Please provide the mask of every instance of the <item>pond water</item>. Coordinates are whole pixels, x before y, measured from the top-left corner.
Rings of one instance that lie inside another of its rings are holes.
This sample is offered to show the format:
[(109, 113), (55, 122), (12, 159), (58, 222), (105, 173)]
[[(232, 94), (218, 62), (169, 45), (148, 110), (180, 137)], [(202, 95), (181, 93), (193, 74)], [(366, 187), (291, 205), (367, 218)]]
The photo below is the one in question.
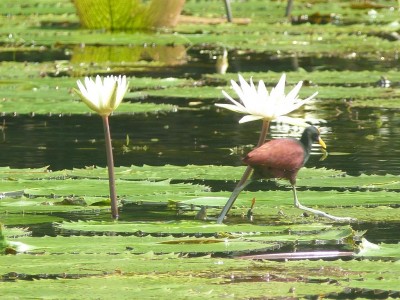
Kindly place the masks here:
[[(212, 106), (208, 110), (190, 111), (154, 115), (114, 116), (110, 120), (114, 145), (115, 164), (119, 166), (140, 165), (144, 164), (155, 165), (171, 164), (176, 165), (198, 164), (233, 165), (241, 165), (241, 158), (257, 141), (260, 126), (259, 122), (238, 125), (238, 116), (229, 112), (219, 112)], [(104, 143), (101, 119), (97, 116), (37, 116), (33, 117), (21, 116), (3, 116), (0, 120), (4, 122), (1, 139), (2, 154), (0, 158), (0, 165), (18, 168), (31, 168), (49, 165), (52, 170), (76, 168), (92, 165), (105, 166)], [(377, 112), (370, 109), (357, 109), (357, 120), (352, 120), (347, 116), (334, 117), (323, 124), (323, 137), (331, 154), (323, 161), (319, 161), (320, 153), (316, 147), (307, 167), (323, 167), (342, 170), (352, 175), (367, 174), (400, 174), (400, 162), (399, 158), (400, 148), (400, 117), (396, 112), (386, 111)], [(271, 131), (275, 137), (287, 135), (283, 126), (272, 125)], [(379, 129), (375, 124), (378, 117), (385, 120)], [(292, 132), (291, 136), (298, 136), (300, 132)]]
[[(223, 49), (206, 47), (201, 49), (195, 48), (188, 49), (183, 46), (168, 46), (144, 45), (139, 47), (129, 46), (112, 46), (58, 47), (33, 51), (1, 51), (0, 56), (0, 61), (29, 62), (36, 62), (40, 63), (58, 61), (87, 62), (121, 64), (122, 62), (139, 63), (139, 68), (132, 67), (131, 73), (127, 69), (127, 75), (139, 76), (176, 77), (180, 78), (184, 77), (199, 78), (204, 74), (215, 72), (216, 57), (222, 54)], [(354, 56), (350, 55), (344, 57), (333, 54), (325, 55), (286, 55), (268, 52), (258, 53), (232, 50), (228, 52), (229, 63), (228, 72), (232, 73), (241, 72), (264, 72), (268, 71), (279, 72), (287, 72), (302, 69), (307, 71), (320, 70), (352, 71), (375, 70), (384, 72), (396, 65), (398, 60), (398, 54), (386, 55), (383, 59), (381, 54), (366, 54), (358, 53)], [(143, 68), (142, 61), (162, 63), (164, 67)]]

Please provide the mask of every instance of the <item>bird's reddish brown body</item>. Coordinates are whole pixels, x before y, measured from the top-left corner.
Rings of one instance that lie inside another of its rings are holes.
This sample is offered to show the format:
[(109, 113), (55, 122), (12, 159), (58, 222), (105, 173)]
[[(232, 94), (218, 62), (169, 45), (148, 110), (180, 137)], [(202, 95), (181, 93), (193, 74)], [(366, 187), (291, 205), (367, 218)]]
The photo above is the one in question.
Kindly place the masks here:
[(297, 171), (305, 164), (305, 150), (302, 144), (298, 140), (289, 138), (272, 140), (255, 149), (248, 153), (246, 157), (243, 160), (244, 163), (250, 166), (254, 169), (254, 174), (255, 178), (283, 178), (289, 180), (293, 186), (296, 180)]

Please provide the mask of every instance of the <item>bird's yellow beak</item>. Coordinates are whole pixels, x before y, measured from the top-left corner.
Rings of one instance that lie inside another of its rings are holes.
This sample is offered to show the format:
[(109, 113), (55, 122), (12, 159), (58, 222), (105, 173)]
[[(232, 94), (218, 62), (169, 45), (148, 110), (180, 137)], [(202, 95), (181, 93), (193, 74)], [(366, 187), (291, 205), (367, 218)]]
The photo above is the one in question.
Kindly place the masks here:
[(321, 146), (325, 151), (326, 149), (326, 145), (324, 141), (319, 137), (319, 140), (318, 141)]

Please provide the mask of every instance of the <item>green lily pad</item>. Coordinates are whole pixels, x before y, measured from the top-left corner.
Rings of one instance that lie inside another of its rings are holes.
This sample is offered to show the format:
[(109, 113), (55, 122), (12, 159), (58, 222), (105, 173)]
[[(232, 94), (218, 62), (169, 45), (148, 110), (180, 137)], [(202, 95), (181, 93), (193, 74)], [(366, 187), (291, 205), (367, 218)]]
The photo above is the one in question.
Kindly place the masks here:
[[(64, 221), (64, 218), (56, 215), (56, 211), (53, 215), (53, 211), (48, 211), (44, 213), (30, 212), (25, 213), (25, 212), (20, 210), (20, 211), (13, 213), (8, 213), (8, 211), (4, 211), (0, 212), (0, 222), (8, 226), (25, 226), (30, 225), (28, 226), (43, 224), (48, 224), (54, 222), (60, 222)], [(97, 211), (91, 211), (92, 214), (99, 212)], [(65, 209), (62, 211), (65, 212)]]
[[(220, 166), (212, 165), (198, 165), (176, 166), (172, 165), (154, 166), (145, 165), (143, 166), (119, 167), (114, 169), (117, 177), (126, 180), (165, 180), (169, 179), (176, 180), (239, 180), (244, 172), (245, 167)], [(107, 168), (96, 167), (96, 168), (67, 170), (53, 172), (53, 176), (68, 176), (81, 178), (107, 178)], [(298, 178), (329, 177), (342, 176), (346, 173), (338, 170), (331, 170), (323, 168), (302, 168), (298, 174)]]
[[(168, 165), (162, 167), (144, 166), (118, 167), (116, 171), (118, 193), (125, 209), (122, 213), (125, 218), (140, 211), (156, 212), (158, 208), (154, 205), (163, 206), (164, 213), (170, 214), (174, 211), (182, 210), (182, 217), (193, 215), (203, 206), (208, 208), (208, 217), (212, 218), (225, 203), (230, 195), (231, 191), (215, 192), (204, 186), (178, 182), (192, 180), (215, 180), (222, 182), (239, 179), (245, 167), (209, 166), (187, 166), (181, 167)], [(2, 179), (2, 192), (6, 197), (0, 203), (0, 210), (5, 214), (72, 212), (83, 212), (98, 209), (107, 211), (109, 205), (108, 198), (107, 172), (105, 168), (96, 168), (65, 170), (50, 173), (47, 168), (14, 170), (9, 168), (1, 168), (0, 173)], [(399, 201), (396, 192), (399, 177), (391, 175), (381, 176), (372, 175), (352, 176), (344, 176), (342, 171), (303, 168), (298, 177), (299, 187), (303, 186), (320, 189), (324, 188), (324, 192), (301, 190), (297, 194), (302, 204), (329, 212), (336, 215), (356, 217), (363, 221), (380, 220), (394, 221), (397, 217), (395, 208)], [(256, 198), (256, 204), (253, 211), (256, 220), (274, 220), (280, 222), (299, 222), (302, 211), (294, 208), (291, 189), (274, 191), (270, 190), (266, 182), (264, 191), (242, 191), (230, 215), (246, 215), (251, 203), (251, 199)], [(143, 181), (139, 179), (161, 180), (159, 181)], [(177, 183), (173, 183), (165, 178), (172, 178)], [(284, 180), (279, 184), (288, 185)], [(341, 191), (346, 188), (352, 191)], [(262, 188), (263, 182), (258, 186)]]
[[(95, 179), (68, 179), (61, 180), (23, 180), (13, 181), (2, 180), (2, 191), (18, 191), (23, 190), (25, 195), (28, 197), (34, 197), (45, 196), (49, 197), (72, 196), (87, 196), (96, 197), (100, 196), (107, 197), (109, 192), (107, 181)], [(133, 181), (117, 180), (116, 185), (120, 195), (133, 195), (151, 193), (151, 194), (158, 193), (179, 192), (188, 192), (203, 191), (207, 189), (205, 186), (188, 184), (183, 183), (171, 184), (169, 180), (155, 182), (147, 181)]]
[(323, 178), (315, 178), (311, 180), (305, 180), (299, 179), (297, 186), (305, 186), (309, 187), (314, 186), (329, 188), (327, 187), (343, 187), (360, 189), (381, 190), (399, 190), (400, 176), (390, 175), (381, 176), (373, 175), (361, 175), (356, 177), (351, 176), (347, 176), (339, 178), (335, 178), (335, 180), (327, 180)]
[(83, 253), (78, 254), (66, 253), (36, 255), (22, 254), (15, 256), (0, 256), (0, 273), (9, 280), (2, 283), (3, 295), (17, 296), (21, 294), (19, 288), (23, 288), (25, 293), (39, 297), (44, 294), (56, 297), (68, 288), (70, 297), (80, 297), (83, 289), (90, 292), (93, 297), (102, 297), (116, 295), (130, 297), (134, 292), (144, 297), (157, 297), (161, 293), (179, 299), (190, 297), (216, 299), (229, 296), (243, 299), (251, 295), (255, 297), (264, 297), (266, 293), (274, 297), (281, 297), (282, 295), (303, 297), (323, 295), (328, 296), (337, 294), (349, 297), (361, 292), (365, 294), (380, 290), (396, 296), (399, 272), (398, 263), (378, 261), (347, 261), (337, 260), (333, 261), (309, 260), (279, 262), (269, 261), (255, 261), (236, 259), (203, 257), (197, 258), (187, 258), (174, 255), (154, 255), (149, 253), (142, 255), (132, 255), (128, 249), (122, 253), (97, 254)]
[(249, 253), (262, 250), (271, 249), (278, 247), (277, 243), (271, 242), (270, 243), (264, 242), (248, 241), (240, 239), (223, 239), (211, 237), (206, 238), (186, 237), (179, 238), (173, 237), (151, 237), (153, 236), (137, 237), (133, 236), (127, 237), (117, 237), (102, 236), (90, 237), (61, 237), (53, 238), (47, 237), (41, 238), (17, 239), (35, 248), (29, 252), (36, 253), (57, 254), (61, 253), (86, 254), (91, 254), (112, 253), (117, 254), (126, 253), (137, 254), (149, 252), (150, 250), (156, 253), (189, 253), (198, 255), (212, 253), (222, 253), (229, 254), (242, 252)]
[(76, 222), (64, 222), (56, 226), (64, 230), (69, 230), (79, 232), (95, 232), (104, 233), (109, 232), (120, 233), (143, 234), (175, 234), (179, 235), (186, 234), (213, 234), (217, 235), (227, 233), (249, 234), (260, 233), (273, 233), (286, 232), (290, 234), (290, 232), (317, 232), (331, 227), (331, 225), (318, 224), (296, 225), (264, 226), (249, 224), (226, 225), (200, 221), (179, 221), (157, 222), (122, 222), (112, 223), (110, 222), (82, 221)]

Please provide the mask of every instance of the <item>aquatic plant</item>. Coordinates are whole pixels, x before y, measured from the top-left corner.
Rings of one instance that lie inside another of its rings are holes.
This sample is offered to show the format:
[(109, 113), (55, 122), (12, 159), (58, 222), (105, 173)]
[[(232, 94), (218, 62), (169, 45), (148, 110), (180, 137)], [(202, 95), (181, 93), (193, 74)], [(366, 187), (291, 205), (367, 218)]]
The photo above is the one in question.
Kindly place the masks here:
[(74, 89), (74, 90), (88, 107), (98, 113), (102, 118), (105, 137), (109, 182), (112, 216), (114, 219), (118, 219), (118, 212), (117, 197), (115, 188), (114, 167), (110, 130), (108, 117), (119, 105), (128, 89), (129, 83), (126, 79), (126, 76), (106, 76), (103, 80), (97, 75), (95, 80), (88, 77), (85, 78), (85, 85), (78, 79), (77, 84), (80, 90)]
[(264, 81), (260, 80), (257, 89), (251, 78), (250, 80), (250, 84), (246, 82), (244, 78), (239, 74), (240, 87), (233, 79), (231, 82), (232, 87), (240, 99), (240, 102), (236, 101), (227, 93), (223, 90), (222, 92), (227, 99), (234, 104), (225, 104), (217, 103), (216, 106), (221, 107), (240, 113), (247, 114), (239, 120), (239, 123), (243, 123), (256, 120), (276, 121), (296, 125), (300, 124), (306, 126), (304, 120), (297, 118), (293, 118), (286, 115), (297, 109), (312, 100), (319, 93), (317, 92), (303, 100), (298, 98), (298, 94), (302, 86), (303, 82), (299, 81), (295, 87), (285, 96), (285, 88), (286, 74), (282, 75), (276, 87), (271, 89), (270, 94), (265, 85)]
[(95, 29), (121, 30), (144, 29), (175, 26), (178, 22), (178, 18), (186, 0), (154, 0), (150, 1), (134, 0), (125, 1), (115, 0), (74, 0), (74, 4), (83, 27)]

